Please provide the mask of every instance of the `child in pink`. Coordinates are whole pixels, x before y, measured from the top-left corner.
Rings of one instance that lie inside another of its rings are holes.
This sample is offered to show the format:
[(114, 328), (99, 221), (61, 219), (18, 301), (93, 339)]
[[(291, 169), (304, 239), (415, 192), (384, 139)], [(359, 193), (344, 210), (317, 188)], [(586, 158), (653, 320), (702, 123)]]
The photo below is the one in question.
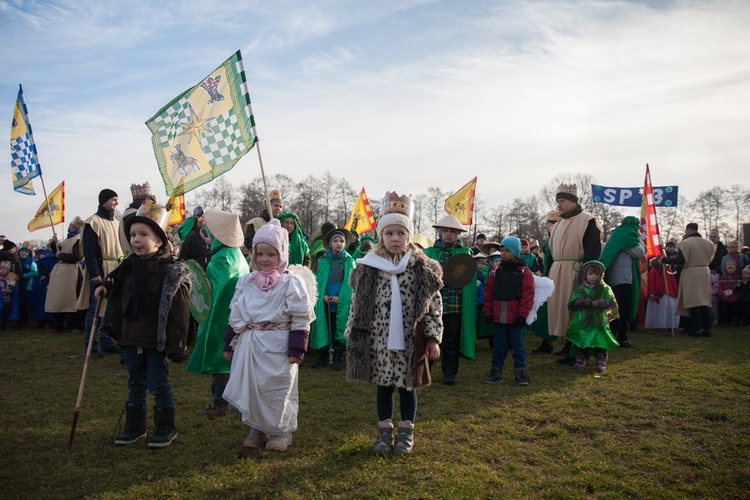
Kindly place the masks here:
[(728, 261), (724, 272), (719, 283), (719, 312), (722, 324), (729, 326), (735, 324), (739, 324), (740, 319), (738, 314), (739, 296), (735, 291), (735, 287), (741, 279), (741, 276), (734, 261)]

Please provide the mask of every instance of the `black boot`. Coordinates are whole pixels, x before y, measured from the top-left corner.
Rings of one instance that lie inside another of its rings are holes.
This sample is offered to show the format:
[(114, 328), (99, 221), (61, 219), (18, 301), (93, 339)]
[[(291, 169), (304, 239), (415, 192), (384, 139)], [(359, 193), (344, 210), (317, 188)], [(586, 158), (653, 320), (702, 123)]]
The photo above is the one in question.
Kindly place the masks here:
[(547, 339), (543, 339), (539, 347), (530, 351), (534, 354), (548, 354), (553, 352), (554, 348), (552, 343)]
[(563, 355), (555, 362), (561, 364), (573, 364), (575, 359), (570, 356), (570, 350), (573, 344), (569, 341), (567, 339), (562, 349), (559, 354)]
[(331, 370), (338, 371), (342, 370), (342, 366), (343, 348), (335, 348), (333, 354), (333, 358), (331, 366)]
[(154, 415), (155, 431), (148, 445), (150, 449), (168, 447), (177, 435), (175, 425), (175, 407), (168, 408), (154, 408)]
[(312, 368), (326, 367), (328, 359), (328, 348), (326, 347), (318, 350), (318, 356), (312, 364)]
[(146, 436), (146, 411), (147, 409), (145, 404), (138, 404), (126, 403), (125, 408), (126, 423), (125, 428), (115, 439), (114, 445), (128, 445), (133, 443)]

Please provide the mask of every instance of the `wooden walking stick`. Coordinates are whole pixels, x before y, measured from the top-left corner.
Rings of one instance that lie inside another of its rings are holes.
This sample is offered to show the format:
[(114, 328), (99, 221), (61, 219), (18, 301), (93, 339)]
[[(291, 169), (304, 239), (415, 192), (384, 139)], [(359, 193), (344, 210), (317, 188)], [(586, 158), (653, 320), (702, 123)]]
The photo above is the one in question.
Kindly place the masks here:
[(80, 412), (84, 387), (93, 345), (100, 311), (102, 303), (102, 299), (98, 297), (88, 343), (87, 348), (76, 404), (73, 415), (73, 420), (67, 445), (69, 451), (72, 447), (78, 419)]

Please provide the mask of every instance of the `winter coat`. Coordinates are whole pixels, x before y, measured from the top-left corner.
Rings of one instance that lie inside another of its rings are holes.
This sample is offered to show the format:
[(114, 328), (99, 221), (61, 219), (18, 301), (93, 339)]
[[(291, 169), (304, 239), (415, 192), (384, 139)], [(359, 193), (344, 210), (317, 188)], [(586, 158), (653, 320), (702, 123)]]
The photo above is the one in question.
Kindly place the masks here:
[[(108, 289), (108, 303), (100, 330), (115, 339), (122, 346), (140, 347), (165, 352), (170, 359), (179, 362), (186, 358), (187, 334), (189, 326), (190, 306), (190, 271), (184, 263), (175, 259), (169, 252), (157, 254), (146, 261), (134, 254), (129, 257), (108, 276), (105, 285)], [(147, 288), (137, 286), (134, 274), (138, 264), (145, 264)]]
[(739, 301), (739, 296), (734, 287), (741, 281), (741, 274), (736, 272), (731, 274), (724, 272), (719, 283), (718, 297), (721, 302), (734, 303)]
[(702, 237), (699, 233), (695, 232), (688, 235), (682, 240), (677, 256), (673, 258), (665, 258), (661, 261), (666, 264), (683, 264), (683, 268), (680, 276), (678, 294), (678, 305), (677, 314), (686, 316), (690, 315), (688, 310), (693, 307), (704, 306), (711, 307), (711, 281), (709, 268), (715, 249), (714, 244)]
[(352, 381), (361, 381), (407, 389), (415, 389), (429, 385), (430, 381), (426, 357), (423, 352), (427, 339), (432, 337), (441, 342), (443, 333), (442, 314), (442, 299), (439, 291), (442, 286), (442, 269), (436, 261), (428, 258), (420, 251), (415, 250), (405, 271), (397, 276), (402, 302), (405, 347), (403, 351), (387, 349), (388, 340), (391, 296), (390, 274), (362, 264), (352, 271), (350, 282), (353, 290), (352, 305), (347, 326), (347, 380)]
[(514, 324), (518, 316), (526, 319), (533, 306), (535, 286), (533, 274), (521, 258), (514, 261), (504, 261), (496, 268), (492, 270), (485, 283), (483, 312), (485, 317), (492, 317), (493, 323), (508, 324)]

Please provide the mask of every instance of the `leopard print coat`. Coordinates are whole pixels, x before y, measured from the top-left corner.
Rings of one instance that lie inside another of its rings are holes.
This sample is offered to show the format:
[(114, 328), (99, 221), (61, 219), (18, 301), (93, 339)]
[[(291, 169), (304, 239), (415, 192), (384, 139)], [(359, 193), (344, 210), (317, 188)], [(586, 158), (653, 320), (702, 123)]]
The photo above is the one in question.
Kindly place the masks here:
[(422, 385), (415, 379), (414, 358), (414, 338), (417, 322), (423, 318), (425, 338), (434, 337), (440, 342), (443, 334), (442, 313), (442, 299), (439, 291), (442, 286), (442, 270), (439, 263), (426, 257), (421, 251), (414, 251), (405, 271), (397, 276), (401, 294), (405, 341), (405, 351), (387, 350), (389, 326), (391, 291), (389, 274), (365, 265), (360, 265), (351, 272), (350, 281), (353, 291), (350, 313), (346, 331), (347, 341), (347, 380), (352, 381), (362, 381), (411, 390)]

